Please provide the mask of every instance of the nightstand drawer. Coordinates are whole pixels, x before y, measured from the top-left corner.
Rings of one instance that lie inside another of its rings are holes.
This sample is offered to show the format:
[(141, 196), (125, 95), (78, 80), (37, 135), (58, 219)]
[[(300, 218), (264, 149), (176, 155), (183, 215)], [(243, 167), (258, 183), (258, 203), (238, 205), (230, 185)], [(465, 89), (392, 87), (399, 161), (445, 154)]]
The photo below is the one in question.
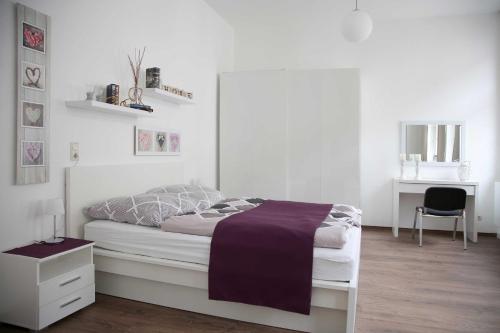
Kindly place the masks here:
[(39, 306), (44, 305), (74, 292), (84, 287), (94, 283), (94, 266), (93, 264), (87, 265), (72, 271), (58, 276), (44, 282), (39, 285)]
[(39, 330), (79, 310), (84, 307), (89, 305), (95, 302), (95, 285), (92, 284), (73, 293), (41, 307), (39, 314)]

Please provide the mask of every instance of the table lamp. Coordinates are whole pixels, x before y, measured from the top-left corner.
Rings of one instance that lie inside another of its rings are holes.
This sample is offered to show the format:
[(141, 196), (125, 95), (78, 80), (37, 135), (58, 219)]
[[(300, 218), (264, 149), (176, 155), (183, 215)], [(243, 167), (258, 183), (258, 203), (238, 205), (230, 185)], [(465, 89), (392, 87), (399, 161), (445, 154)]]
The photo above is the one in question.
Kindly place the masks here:
[(45, 202), (44, 209), (44, 214), (53, 216), (54, 229), (53, 232), (53, 237), (50, 238), (44, 241), (47, 244), (58, 244), (64, 241), (64, 238), (56, 237), (56, 221), (58, 215), (63, 215), (65, 212), (63, 201), (61, 198), (57, 198), (53, 199), (50, 199)]

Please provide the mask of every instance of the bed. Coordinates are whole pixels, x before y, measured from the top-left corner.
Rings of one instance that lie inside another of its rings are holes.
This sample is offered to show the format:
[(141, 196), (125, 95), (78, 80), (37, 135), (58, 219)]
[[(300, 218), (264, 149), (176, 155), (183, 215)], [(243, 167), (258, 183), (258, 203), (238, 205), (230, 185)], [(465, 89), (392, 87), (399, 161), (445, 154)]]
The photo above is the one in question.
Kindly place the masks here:
[(339, 250), (314, 248), (311, 312), (309, 316), (252, 305), (208, 300), (208, 262), (210, 241), (209, 237), (164, 232), (153, 228), (106, 221), (89, 221), (81, 212), (85, 206), (110, 197), (141, 192), (160, 184), (185, 183), (182, 161), (167, 164), (75, 167), (67, 169), (66, 176), (67, 206), (67, 234), (71, 237), (84, 237), (96, 241), (94, 260), (96, 267), (96, 290), (101, 293), (216, 316), (308, 332), (354, 332), (359, 264), (360, 230), (353, 230), (345, 246)]

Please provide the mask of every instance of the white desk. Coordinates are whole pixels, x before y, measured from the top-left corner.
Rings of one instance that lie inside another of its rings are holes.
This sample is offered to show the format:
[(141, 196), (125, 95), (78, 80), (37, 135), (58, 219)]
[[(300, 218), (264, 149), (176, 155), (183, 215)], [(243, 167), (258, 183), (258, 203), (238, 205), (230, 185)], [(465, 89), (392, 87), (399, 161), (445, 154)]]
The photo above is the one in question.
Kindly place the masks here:
[(398, 237), (399, 221), (400, 193), (424, 194), (427, 188), (432, 187), (454, 187), (464, 189), (467, 193), (467, 199), (470, 203), (468, 206), (469, 208), (467, 212), (467, 235), (470, 240), (477, 243), (477, 230), (476, 226), (477, 222), (477, 201), (479, 183), (474, 181), (442, 180), (407, 179), (395, 178), (393, 184), (393, 233), (394, 237)]

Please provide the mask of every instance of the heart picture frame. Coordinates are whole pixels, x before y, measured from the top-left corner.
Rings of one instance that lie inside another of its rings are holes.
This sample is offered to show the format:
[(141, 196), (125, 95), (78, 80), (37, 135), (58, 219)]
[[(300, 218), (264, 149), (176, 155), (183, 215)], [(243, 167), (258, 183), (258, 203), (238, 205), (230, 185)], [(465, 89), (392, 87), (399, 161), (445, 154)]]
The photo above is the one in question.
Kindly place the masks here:
[(44, 166), (44, 141), (22, 141), (21, 143), (22, 147), (22, 151), (21, 166), (24, 167), (39, 167)]
[(45, 66), (37, 64), (26, 62), (22, 62), (22, 69), (21, 73), (22, 77), (22, 86), (26, 88), (40, 90), (45, 90)]
[(39, 27), (33, 25), (23, 21), (22, 26), (22, 45), (24, 48), (32, 50), (45, 54), (45, 30)]
[(21, 114), (22, 118), (22, 122), (21, 126), (29, 128), (44, 128), (44, 104), (25, 101), (22, 101), (22, 112)]

